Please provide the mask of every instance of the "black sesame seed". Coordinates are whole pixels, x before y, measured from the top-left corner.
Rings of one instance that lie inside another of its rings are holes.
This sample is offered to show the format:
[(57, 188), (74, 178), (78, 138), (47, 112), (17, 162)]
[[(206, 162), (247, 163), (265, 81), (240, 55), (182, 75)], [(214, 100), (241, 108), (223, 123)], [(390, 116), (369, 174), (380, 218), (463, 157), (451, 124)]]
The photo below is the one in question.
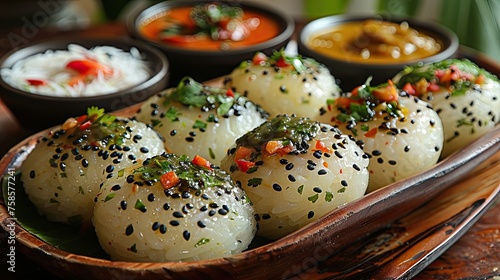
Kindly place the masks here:
[(308, 219), (310, 219), (314, 217), (314, 211), (309, 211), (308, 214)]
[(112, 165), (108, 165), (106, 168), (106, 172), (109, 173), (113, 172), (114, 170), (114, 166)]
[(314, 187), (313, 190), (313, 191), (317, 193), (321, 193), (322, 191), (322, 189), (318, 187)]
[(320, 159), (322, 156), (322, 152), (320, 150), (316, 150), (313, 154), (313, 155), (315, 158)]
[(340, 153), (340, 151), (339, 153), (336, 149), (334, 153), (338, 158), (342, 159), (340, 158), (344, 158), (343, 157)]
[(210, 210), (208, 214), (210, 216), (214, 216), (216, 213), (216, 211), (214, 210)]
[(360, 171), (360, 167), (356, 164), (353, 164), (352, 166), (356, 171)]
[(126, 182), (129, 183), (129, 184), (134, 182), (134, 175), (128, 175), (126, 179)]
[(155, 195), (152, 193), (150, 193), (147, 198), (149, 202), (150, 201), (151, 202), (155, 200)]
[(169, 210), (170, 208), (170, 207), (169, 203), (165, 203), (164, 205), (163, 203), (163, 209), (165, 210)]
[(203, 228), (207, 227), (206, 226), (206, 224), (202, 221), (198, 221), (197, 223), (198, 227)]
[(285, 169), (289, 171), (293, 169), (294, 168), (294, 164), (292, 163), (288, 163), (285, 167)]
[(271, 218), (272, 217), (268, 214), (263, 214), (262, 217), (262, 219), (266, 220)]
[(172, 220), (171, 222), (170, 220), (170, 225), (174, 226), (178, 226), (181, 224), (176, 220)]
[(186, 199), (191, 197), (191, 195), (188, 191), (184, 191), (181, 196), (182, 198)]
[(221, 207), (218, 211), (219, 214), (221, 215), (225, 215), (229, 212), (228, 211), (222, 208)]
[(321, 169), (318, 171), (318, 175), (326, 175), (327, 174), (327, 170), (323, 169)]
[(34, 170), (31, 170), (29, 174), (29, 176), (31, 179), (35, 178), (36, 175)]
[(172, 215), (176, 218), (183, 218), (184, 216), (181, 212), (175, 211)]
[(159, 228), (160, 232), (160, 233), (164, 234), (167, 232), (167, 228), (166, 225), (162, 224), (161, 224)]
[(148, 148), (144, 147), (141, 147), (140, 150), (140, 152), (144, 153), (148, 153), (149, 152)]
[(295, 182), (296, 181), (295, 177), (291, 174), (288, 175), (288, 180), (292, 182)]
[(272, 186), (275, 191), (278, 191), (276, 192), (282, 191), (282, 187), (278, 184), (274, 183)]
[(160, 223), (158, 222), (154, 222), (152, 226), (152, 230), (155, 231), (159, 229), (160, 225)]
[(410, 150), (410, 145), (409, 147), (408, 145), (404, 147), (404, 152), (409, 152)]
[(132, 225), (131, 224), (127, 226), (125, 232), (126, 235), (129, 236), (133, 233), (134, 229)]
[(211, 203), (210, 202), (209, 207), (214, 208), (218, 208), (219, 207), (217, 203)]
[(69, 154), (68, 153), (64, 153), (61, 157), (61, 161), (62, 161), (66, 160), (69, 156)]
[(187, 242), (190, 238), (190, 232), (186, 230), (183, 232), (183, 237)]
[(345, 180), (341, 180), (341, 185), (345, 187), (349, 186), (348, 185), (347, 181)]
[(124, 210), (128, 209), (127, 208), (127, 202), (124, 200), (120, 202), (120, 207)]
[(111, 188), (111, 190), (116, 191), (121, 189), (121, 186), (117, 184), (115, 185)]
[(387, 162), (391, 165), (395, 165), (398, 163), (394, 160), (390, 160)]

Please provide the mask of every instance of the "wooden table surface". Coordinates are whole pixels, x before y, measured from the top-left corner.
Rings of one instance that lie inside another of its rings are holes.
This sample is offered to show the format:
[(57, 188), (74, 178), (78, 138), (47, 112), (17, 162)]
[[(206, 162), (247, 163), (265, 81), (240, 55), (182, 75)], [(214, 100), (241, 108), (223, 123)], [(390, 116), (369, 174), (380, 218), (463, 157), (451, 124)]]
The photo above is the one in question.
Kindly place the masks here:
[[(497, 201), (490, 209), (470, 230), (439, 258), (432, 263), (414, 279), (490, 279), (500, 276), (500, 198)], [(13, 146), (35, 132), (22, 128), (0, 100), (0, 155), (4, 154)], [(103, 25), (81, 30), (63, 31), (48, 29), (39, 31), (31, 40), (71, 34), (81, 36), (128, 36), (125, 27), (120, 23), (108, 23)], [(34, 262), (19, 253), (16, 257), (16, 269), (15, 278), (20, 279), (28, 279), (32, 277), (48, 277), (45, 279), (57, 279)], [(0, 263), (0, 279), (11, 279), (13, 274), (7, 272), (5, 268), (7, 247), (6, 240), (6, 234), (1, 229), (0, 234)], [(12, 48), (11, 42), (7, 39), (10, 32), (21, 34), (22, 30), (11, 30), (0, 33), (0, 57)]]

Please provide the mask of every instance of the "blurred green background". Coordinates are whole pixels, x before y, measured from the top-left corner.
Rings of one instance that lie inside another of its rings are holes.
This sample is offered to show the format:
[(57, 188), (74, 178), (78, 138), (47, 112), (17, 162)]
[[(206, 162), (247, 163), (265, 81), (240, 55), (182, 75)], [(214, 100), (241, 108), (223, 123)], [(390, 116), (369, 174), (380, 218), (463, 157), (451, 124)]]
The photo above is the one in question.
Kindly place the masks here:
[[(239, 2), (251, 1), (273, 6), (291, 14), (298, 21), (305, 22), (319, 17), (336, 14), (366, 14), (405, 15), (415, 17), (420, 19), (439, 22), (456, 32), (462, 45), (478, 50), (500, 63), (500, 0), (228, 0)], [(117, 21), (124, 20), (130, 13), (162, 0), (20, 0), (0, 0), (0, 29), (10, 28), (14, 25), (24, 25), (23, 16), (29, 19), (38, 14), (45, 13), (49, 16), (52, 24), (62, 29), (79, 28), (94, 24), (101, 24), (107, 21)], [(2, 44), (2, 38), (0, 38), (0, 47)]]

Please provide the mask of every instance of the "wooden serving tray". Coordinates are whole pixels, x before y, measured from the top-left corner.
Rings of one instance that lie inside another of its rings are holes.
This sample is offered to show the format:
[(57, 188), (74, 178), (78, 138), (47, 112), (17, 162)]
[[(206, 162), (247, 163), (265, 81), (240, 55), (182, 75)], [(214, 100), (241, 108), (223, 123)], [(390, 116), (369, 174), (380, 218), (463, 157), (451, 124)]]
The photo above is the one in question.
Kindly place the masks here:
[[(211, 279), (231, 278), (246, 279), (271, 279), (296, 277), (319, 278), (336, 278), (365, 277), (386, 278), (414, 276), (452, 244), (475, 222), (494, 201), (500, 190), (498, 164), (500, 157), (500, 127), (444, 160), (431, 169), (383, 188), (335, 210), (320, 219), (277, 241), (255, 245), (251, 249), (228, 258), (193, 262), (136, 263), (132, 262), (116, 262), (103, 258), (67, 251), (52, 245), (50, 241), (40, 239), (38, 235), (23, 228), (21, 220), (15, 226), (15, 235), (21, 251), (47, 270), (62, 278), (87, 279), (112, 279), (124, 276), (166, 279), (192, 279), (196, 278)], [(0, 162), (0, 170), (8, 180), (8, 170), (18, 170), (26, 156), (33, 148), (43, 131), (23, 141), (9, 151)], [(0, 204), (0, 221), (6, 231), (10, 230), (9, 225), (14, 217), (4, 198)], [(121, 116), (131, 116), (139, 105), (115, 112)], [(207, 83), (215, 86), (221, 81), (217, 80)]]

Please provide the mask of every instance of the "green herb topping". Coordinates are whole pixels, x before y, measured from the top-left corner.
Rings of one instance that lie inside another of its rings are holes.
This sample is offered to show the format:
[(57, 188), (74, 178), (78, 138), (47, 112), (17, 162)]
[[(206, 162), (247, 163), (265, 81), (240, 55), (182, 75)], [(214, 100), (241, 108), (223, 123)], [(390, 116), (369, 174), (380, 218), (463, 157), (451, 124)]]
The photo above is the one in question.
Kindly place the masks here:
[(442, 87), (446, 88), (450, 91), (452, 95), (462, 95), (470, 88), (481, 85), (488, 79), (498, 82), (500, 82), (496, 76), (481, 68), (479, 66), (467, 59), (449, 59), (438, 62), (426, 64), (421, 63), (406, 67), (397, 77), (397, 86), (411, 94), (418, 96), (431, 92), (437, 91)]
[(177, 187), (183, 190), (188, 190), (190, 189), (197, 190), (214, 187), (225, 187), (227, 182), (231, 182), (229, 175), (225, 172), (219, 169), (210, 168), (205, 164), (199, 164), (200, 161), (190, 160), (188, 156), (184, 155), (180, 156), (164, 153), (164, 154), (152, 157), (144, 161), (142, 166), (137, 168), (133, 171), (134, 181), (142, 181), (144, 186), (149, 186), (159, 181), (165, 189), (172, 187)]
[(126, 129), (126, 123), (117, 119), (116, 116), (104, 113), (104, 109), (93, 106), (87, 109), (87, 114), (74, 118), (68, 118), (61, 127), (61, 129), (69, 133), (73, 133), (77, 136), (86, 135), (90, 137), (86, 140), (93, 143), (98, 143), (102, 146), (113, 144), (121, 145), (125, 139), (130, 138), (130, 134)]
[[(189, 77), (184, 77), (179, 83), (177, 87), (168, 95), (166, 97), (164, 104), (170, 104), (172, 100), (178, 102), (186, 106), (191, 106), (199, 108), (203, 111), (215, 110), (217, 116), (228, 117), (247, 107), (247, 103), (250, 101), (239, 93), (234, 93), (231, 89), (227, 89), (207, 86), (200, 83)], [(176, 109), (169, 109), (167, 115), (171, 121), (177, 120), (178, 113)], [(254, 105), (264, 119), (269, 115), (260, 106)], [(196, 128), (202, 128), (206, 124), (201, 123), (198, 123)], [(211, 122), (215, 117), (213, 114), (206, 122)]]
[(274, 50), (270, 56), (268, 56), (261, 52), (257, 52), (252, 59), (253, 60), (244, 61), (240, 64), (239, 68), (246, 68), (253, 64), (254, 65), (258, 65), (270, 67), (281, 67), (279, 68), (291, 67), (297, 73), (301, 74), (305, 73), (309, 71), (309, 67), (316, 67), (320, 64), (317, 61), (311, 58), (305, 58), (300, 55), (287, 55), (284, 50), (284, 47), (279, 50)]
[[(382, 114), (387, 114), (393, 117), (403, 117), (406, 110), (398, 101), (399, 97), (398, 90), (392, 82), (391, 80), (376, 86), (370, 86), (370, 79), (368, 79), (366, 83), (356, 88), (351, 92), (344, 96), (337, 98), (333, 104), (328, 104), (330, 109), (332, 105), (337, 107), (341, 113), (335, 117), (338, 121), (346, 123), (349, 122), (366, 122), (371, 121), (375, 117)], [(368, 127), (364, 126), (363, 125), (362, 130), (368, 130)]]
[(280, 143), (281, 147), (292, 146), (295, 148), (289, 152), (299, 152), (308, 148), (303, 144), (312, 140), (316, 136), (320, 129), (319, 123), (308, 118), (303, 118), (294, 116), (280, 115), (264, 123), (236, 140), (236, 144), (239, 146), (250, 147), (259, 152), (267, 143), (272, 142)]

